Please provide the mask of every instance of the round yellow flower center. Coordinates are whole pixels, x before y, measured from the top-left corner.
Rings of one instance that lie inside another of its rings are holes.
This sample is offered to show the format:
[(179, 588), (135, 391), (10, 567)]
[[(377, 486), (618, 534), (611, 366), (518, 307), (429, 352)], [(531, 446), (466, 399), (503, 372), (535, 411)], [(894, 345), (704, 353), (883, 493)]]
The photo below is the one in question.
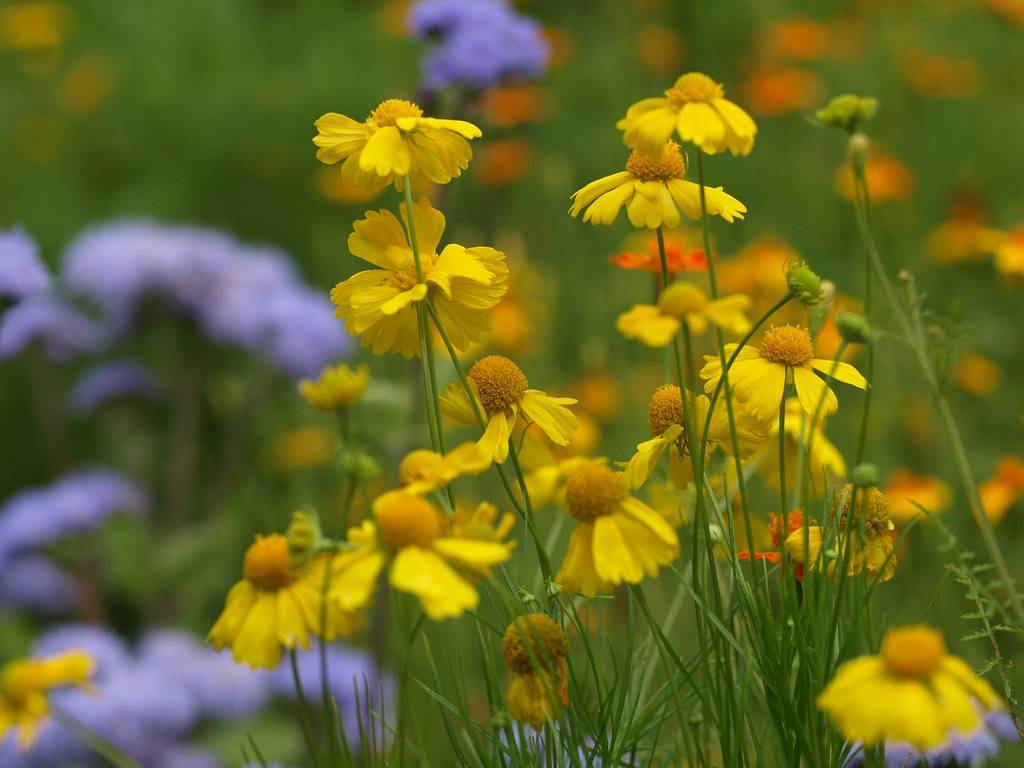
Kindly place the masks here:
[(682, 318), (689, 314), (700, 312), (707, 305), (707, 298), (697, 287), (689, 283), (678, 282), (671, 285), (661, 293), (658, 299), (658, 306), (662, 311), (675, 317)]
[(424, 113), (418, 105), (406, 100), (393, 98), (382, 101), (371, 113), (367, 122), (377, 127), (394, 126), (399, 118), (410, 117), (421, 117)]
[(940, 633), (931, 627), (923, 626), (914, 626), (890, 630), (886, 635), (882, 643), (881, 656), (888, 671), (897, 676), (911, 678), (925, 678), (937, 670), (946, 654), (946, 646)]
[(670, 426), (683, 424), (683, 419), (680, 389), (677, 385), (661, 385), (653, 394), (649, 402), (648, 413), (648, 421), (652, 437), (660, 437)]
[(868, 538), (873, 539), (892, 531), (895, 527), (890, 516), (888, 499), (880, 489), (874, 487), (864, 488), (856, 488), (852, 485), (847, 484), (837, 498), (837, 504), (842, 504), (839, 517), (841, 529), (845, 530), (849, 510), (856, 500), (855, 507), (855, 516), (858, 526), (862, 520)]
[(523, 397), (528, 387), (528, 380), (520, 368), (508, 358), (497, 355), (490, 355), (479, 360), (470, 370), (469, 376), (476, 385), (478, 398), (483, 409), (489, 414), (500, 412)]
[(692, 102), (705, 102), (725, 97), (723, 87), (703, 73), (693, 72), (680, 76), (672, 87), (665, 92), (666, 96), (673, 105), (680, 106)]
[(400, 484), (406, 485), (421, 479), (439, 477), (445, 469), (445, 461), (443, 456), (436, 452), (424, 449), (417, 449), (406, 455), (399, 464), (398, 475)]
[(438, 510), (429, 502), (417, 496), (401, 492), (392, 492), (379, 497), (375, 503), (373, 510), (380, 536), (386, 545), (395, 551), (408, 546), (427, 546), (440, 536), (442, 531), (441, 519)]
[(257, 536), (253, 544), (249, 547), (244, 556), (243, 573), (245, 579), (259, 589), (268, 590), (278, 590), (293, 582), (294, 574), (291, 565), (287, 538), (279, 533), (266, 536)]
[(390, 278), (391, 285), (397, 288), (401, 291), (406, 291), (411, 289), (418, 283), (415, 267), (414, 265), (392, 272)]
[(651, 181), (684, 178), (686, 170), (686, 164), (678, 145), (670, 140), (664, 147), (660, 157), (656, 160), (650, 160), (635, 150), (631, 152), (626, 164), (626, 171), (639, 179), (646, 181)]
[(569, 514), (583, 522), (590, 522), (599, 517), (611, 514), (615, 509), (616, 505), (627, 497), (628, 491), (618, 474), (607, 466), (596, 464), (588, 464), (578, 468), (568, 478), (565, 491), (566, 504)]
[(537, 613), (518, 617), (508, 625), (502, 640), (503, 656), (508, 667), (518, 674), (531, 674), (537, 665), (549, 669), (568, 654), (568, 643), (565, 633), (558, 624), (545, 614)]
[(814, 351), (809, 332), (802, 327), (791, 325), (785, 325), (771, 328), (762, 339), (760, 347), (760, 356), (774, 363), (780, 364), (791, 367), (804, 367), (814, 358)]

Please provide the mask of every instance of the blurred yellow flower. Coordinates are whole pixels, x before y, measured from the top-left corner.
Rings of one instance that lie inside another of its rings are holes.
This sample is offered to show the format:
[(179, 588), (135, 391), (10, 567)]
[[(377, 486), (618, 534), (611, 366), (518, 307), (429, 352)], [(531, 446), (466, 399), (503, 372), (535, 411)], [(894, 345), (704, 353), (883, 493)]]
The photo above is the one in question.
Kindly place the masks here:
[(916, 517), (922, 516), (921, 507), (933, 514), (938, 514), (947, 510), (952, 502), (952, 492), (948, 485), (937, 477), (928, 475), (918, 475), (904, 468), (897, 468), (890, 473), (884, 493), (889, 502), (889, 515), (898, 526), (904, 525)]
[(666, 346), (675, 338), (684, 322), (693, 334), (702, 334), (711, 324), (735, 334), (743, 334), (752, 327), (744, 312), (751, 304), (748, 296), (737, 294), (710, 300), (701, 290), (691, 283), (674, 282), (661, 292), (656, 305), (639, 304), (619, 315), (616, 327), (626, 338), (637, 339), (647, 346), (656, 348)]
[(490, 458), (474, 442), (465, 442), (444, 454), (425, 449), (417, 449), (407, 454), (398, 465), (398, 478), (403, 490), (409, 493), (422, 494), (441, 488), (461, 476), (478, 474), (486, 470), (491, 464)]
[(316, 380), (304, 379), (299, 382), (298, 389), (302, 397), (312, 406), (321, 410), (329, 410), (350, 407), (360, 400), (365, 390), (369, 377), (369, 368), (364, 364), (353, 369), (344, 363), (332, 367), (324, 368)]
[(949, 655), (940, 632), (927, 626), (910, 626), (887, 631), (878, 656), (863, 656), (844, 663), (817, 699), (817, 704), (828, 716), (847, 740), (871, 747), (888, 740), (907, 743), (920, 750), (926, 750), (944, 743), (953, 735), (969, 734), (980, 726), (982, 717), (990, 711), (1003, 708), (993, 689), (960, 658)]
[(338, 168), (325, 168), (321, 167), (314, 170), (313, 181), (316, 190), (325, 198), (332, 201), (345, 204), (361, 204), (366, 203), (378, 196), (382, 190), (357, 186), (342, 174)]
[(973, 199), (969, 198), (957, 202), (947, 220), (939, 224), (928, 236), (928, 248), (931, 259), (940, 264), (969, 263), (982, 261), (990, 254), (994, 253), (1004, 234), (988, 226), (984, 213)]
[(90, 55), (82, 58), (73, 65), (62, 79), (59, 88), (60, 97), (65, 105), (71, 110), (80, 114), (87, 114), (99, 108), (108, 98), (113, 89), (116, 79), (116, 73), (110, 64), (98, 57)]
[(710, 155), (728, 150), (735, 155), (747, 155), (752, 149), (757, 126), (745, 111), (724, 97), (724, 88), (702, 73), (692, 72), (680, 76), (672, 87), (665, 91), (665, 96), (641, 100), (630, 107), (625, 116), (615, 126), (624, 132), (624, 142), (648, 158), (658, 158), (662, 148), (675, 132), (686, 142), (691, 142)]
[(414, 103), (400, 99), (388, 99), (377, 106), (363, 123), (337, 113), (326, 113), (314, 122), (319, 134), (312, 140), (318, 148), (316, 157), (327, 165), (343, 161), (342, 175), (357, 187), (378, 188), (393, 182), (400, 190), (408, 176), (415, 189), (422, 189), (426, 181), (445, 185), (468, 166), (473, 153), (467, 140), (482, 136), (480, 129), (467, 121), (424, 117), (422, 109)]
[(753, 241), (734, 256), (724, 259), (717, 265), (721, 291), (728, 293), (741, 293), (751, 297), (754, 313), (762, 312), (778, 301), (788, 290), (786, 273), (788, 265), (800, 261), (800, 255), (786, 242), (776, 235), (764, 235)]
[(9, 732), (17, 732), (17, 745), (19, 750), (27, 750), (36, 742), (39, 728), (50, 715), (50, 706), (47, 695), (53, 689), (69, 686), (89, 688), (89, 679), (94, 672), (95, 664), (93, 658), (85, 651), (74, 650), (42, 658), (28, 658), (9, 661), (0, 668), (0, 743), (5, 742)]
[(348, 542), (355, 547), (335, 557), (328, 600), (343, 611), (358, 611), (367, 606), (373, 596), (380, 572), (387, 567), (390, 585), (395, 589), (415, 596), (428, 617), (437, 621), (460, 616), (478, 605), (479, 596), (474, 583), (490, 574), (490, 569), (508, 560), (516, 543), (500, 540), (511, 527), (508, 515), (496, 528), (488, 518), (493, 507), (486, 504), (472, 526), (462, 517), (457, 532), (449, 528), (449, 523), (440, 509), (422, 497), (401, 490), (383, 493), (373, 502), (373, 518), (348, 531)]
[(643, 26), (637, 32), (635, 40), (635, 49), (637, 57), (642, 67), (649, 72), (659, 75), (668, 75), (676, 71), (682, 57), (684, 46), (681, 36), (675, 29), (664, 24), (652, 23)]
[(1024, 278), (1024, 226), (1003, 236), (996, 247), (994, 263), (996, 269), (1001, 275), (1017, 279)]
[[(739, 353), (729, 372), (729, 383), (737, 398), (754, 417), (766, 421), (778, 414), (787, 383), (792, 380), (800, 405), (806, 413), (813, 416), (820, 400), (823, 404), (820, 413), (826, 416), (835, 413), (838, 408), (837, 397), (817, 372), (861, 389), (867, 388), (867, 380), (851, 364), (816, 358), (808, 330), (798, 326), (785, 325), (772, 328), (763, 336), (759, 347), (745, 346)], [(705, 390), (709, 393), (713, 392), (721, 376), (722, 367), (719, 356), (704, 355), (705, 365), (698, 375), (706, 380)], [(724, 347), (728, 358), (736, 350), (737, 345), (729, 344)]]
[(618, 381), (614, 376), (602, 371), (595, 371), (584, 376), (572, 388), (579, 401), (580, 408), (602, 421), (610, 420), (616, 417), (621, 409), (622, 397)]
[[(242, 580), (236, 583), (228, 593), (224, 610), (207, 635), (216, 650), (230, 646), (234, 660), (256, 668), (274, 668), (281, 661), (283, 649), (308, 648), (310, 635), (319, 636), (328, 641), (354, 633), (359, 625), (360, 616), (353, 610), (323, 610), (322, 593), (329, 556), (320, 554), (304, 565), (292, 563), (287, 538), (279, 533), (258, 537), (245, 553)], [(326, 626), (321, 626), (321, 613), (326, 614)]]
[(1014, 456), (1004, 456), (997, 463), (996, 468), (992, 476), (979, 485), (979, 491), (985, 512), (993, 525), (999, 524), (1007, 512), (1024, 494), (1024, 461)]
[(274, 460), (278, 468), (287, 472), (304, 469), (324, 464), (330, 457), (333, 450), (333, 434), (319, 425), (308, 425), (283, 432), (275, 440), (273, 447)]
[(910, 90), (925, 96), (935, 98), (968, 99), (976, 96), (984, 83), (984, 72), (975, 60), (968, 58), (954, 58), (915, 50), (911, 50), (902, 56), (900, 64), (902, 78)]
[[(678, 227), (683, 215), (693, 219), (701, 219), (700, 185), (685, 179), (686, 163), (676, 143), (669, 142), (663, 145), (657, 160), (649, 160), (636, 150), (631, 153), (624, 170), (591, 182), (573, 194), (573, 203), (569, 211), (574, 218), (583, 212), (583, 220), (597, 225), (611, 225), (624, 205), (631, 224), (637, 228)], [(729, 222), (742, 218), (747, 209), (740, 201), (723, 191), (721, 187), (704, 187), (706, 209), (710, 215), (718, 215)]]
[[(900, 202), (909, 199), (913, 192), (916, 181), (913, 170), (904, 163), (890, 155), (883, 153), (872, 153), (868, 158), (865, 168), (865, 175), (872, 203)], [(834, 186), (838, 194), (849, 200), (854, 200), (854, 183), (853, 172), (847, 163), (837, 167), (834, 176)]]
[(679, 555), (679, 541), (675, 529), (660, 515), (644, 503), (630, 495), (624, 477), (608, 467), (596, 464), (585, 464), (574, 471), (566, 483), (565, 502), (568, 513), (578, 521), (570, 539), (563, 563), (555, 579), (566, 590), (593, 596), (623, 582), (637, 584), (647, 577), (656, 577), (659, 568), (672, 562)]
[[(788, 488), (796, 487), (796, 475), (801, 441), (803, 442), (807, 465), (807, 490), (811, 498), (822, 498), (827, 488), (844, 478), (847, 471), (846, 463), (840, 451), (824, 434), (824, 417), (819, 418), (818, 423), (811, 427), (810, 415), (806, 414), (796, 398), (790, 396), (786, 403), (786, 431), (785, 454)], [(777, 439), (765, 440), (765, 446), (755, 459), (759, 473), (769, 487), (779, 488), (779, 454)], [(770, 422), (769, 431), (778, 438), (778, 419)]]
[(507, 698), (509, 713), (512, 718), (530, 725), (538, 731), (542, 730), (545, 722), (557, 718), (557, 712), (569, 704), (568, 641), (563, 629), (545, 614), (537, 613), (517, 617), (507, 627), (502, 639), (503, 656), (507, 667), (516, 674), (510, 685)]
[(443, 413), (458, 422), (468, 424), (478, 423), (477, 414), (482, 414), (486, 420), (486, 428), (478, 443), (486, 455), (501, 464), (508, 458), (509, 440), (517, 423), (534, 422), (556, 445), (568, 445), (576, 427), (576, 416), (564, 406), (577, 403), (574, 398), (553, 397), (540, 390), (530, 389), (526, 376), (518, 366), (506, 357), (491, 355), (478, 360), (469, 372), (468, 382), (474, 394), (475, 403), (470, 401), (460, 382), (452, 382), (439, 399)]
[(352, 254), (369, 262), (378, 268), (359, 272), (332, 288), (331, 299), (337, 306), (336, 314), (345, 320), (346, 328), (377, 354), (397, 353), (409, 359), (420, 354), (417, 303), (429, 298), (454, 346), (460, 350), (481, 339), (492, 327), (487, 311), (496, 304), (505, 292), (508, 272), (503, 253), (487, 246), (467, 247), (449, 243), (438, 255), (437, 251), (445, 226), (445, 217), (423, 197), (415, 205), (412, 213), (417, 233), (422, 281), (417, 274), (414, 255), (402, 224), (409, 225), (407, 206), (401, 204), (402, 223), (388, 210), (372, 211), (355, 223), (348, 239), (348, 247)]
[(26, 2), (12, 2), (0, 7), (0, 49), (29, 52), (51, 49), (60, 46), (69, 34), (73, 19), (73, 15), (69, 7), (63, 3), (44, 0), (31, 0)]
[(983, 399), (993, 394), (999, 386), (1001, 379), (1001, 370), (998, 364), (990, 358), (977, 354), (967, 354), (960, 358), (956, 363), (953, 369), (953, 381), (962, 389)]

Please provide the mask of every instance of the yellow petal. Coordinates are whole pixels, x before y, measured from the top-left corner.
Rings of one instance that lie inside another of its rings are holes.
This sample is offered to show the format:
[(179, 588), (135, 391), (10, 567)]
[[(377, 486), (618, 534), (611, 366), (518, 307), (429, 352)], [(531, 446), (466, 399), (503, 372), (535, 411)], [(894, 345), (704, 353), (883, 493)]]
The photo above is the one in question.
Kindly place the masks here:
[(523, 412), (557, 445), (568, 445), (577, 426), (576, 416), (564, 405), (573, 404), (577, 401), (572, 398), (558, 398), (552, 397), (541, 391), (535, 390), (527, 390), (520, 401), (520, 406)]
[(359, 166), (364, 171), (374, 171), (379, 176), (386, 176), (393, 173), (397, 175), (408, 175), (410, 167), (410, 155), (400, 132), (395, 126), (385, 126), (372, 134), (359, 156)]
[(467, 610), (475, 608), (479, 600), (477, 592), (466, 580), (461, 577), (435, 553), (412, 546), (402, 548), (395, 557), (390, 573), (390, 583), (394, 588), (414, 595), (418, 598), (425, 613), (433, 620), (441, 620), (458, 617)]

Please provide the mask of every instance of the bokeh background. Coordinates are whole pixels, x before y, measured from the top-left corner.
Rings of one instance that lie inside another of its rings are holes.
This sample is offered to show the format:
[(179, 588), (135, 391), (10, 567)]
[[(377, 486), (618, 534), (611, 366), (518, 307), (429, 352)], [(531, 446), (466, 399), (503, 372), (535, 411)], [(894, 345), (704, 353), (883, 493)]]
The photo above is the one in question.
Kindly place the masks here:
[[(75, 328), (97, 318), (94, 303), (70, 290), (69, 257), (91, 229), (128, 219), (154, 222), (123, 236), (135, 244), (167, 235), (158, 225), (191, 225), (224, 232), (229, 246), (193, 232), (186, 248), (277, 249), (276, 261), (293, 263), (298, 318), (284, 332), (309, 343), (306, 311), (322, 329), (328, 289), (360, 267), (344, 248), (350, 225), (367, 207), (395, 205), (390, 190), (371, 201), (314, 158), (313, 120), (329, 110), (361, 118), (387, 96), (426, 100), (437, 114), (471, 119), (483, 128), (471, 167), (445, 191), (449, 242), (495, 245), (508, 253), (515, 279), (488, 347), (516, 357), (539, 387), (580, 397), (583, 419), (575, 450), (626, 459), (642, 432), (647, 394), (659, 375), (650, 353), (613, 331), (617, 314), (651, 295), (651, 277), (609, 264), (612, 254), (649, 247), (621, 220), (611, 228), (593, 228), (567, 216), (570, 194), (585, 183), (622, 168), (627, 152), (614, 125), (631, 102), (666, 89), (681, 71), (709, 72), (761, 127), (752, 155), (707, 162), (708, 183), (723, 186), (750, 209), (742, 223), (714, 225), (715, 244), (735, 283), (781, 280), (781, 264), (798, 255), (835, 284), (838, 296), (861, 295), (862, 257), (849, 200), (844, 139), (813, 124), (811, 114), (831, 96), (849, 91), (878, 97), (868, 176), (874, 197), (876, 230), (890, 268), (911, 270), (921, 288), (976, 474), (999, 504), (999, 538), (1020, 577), (1022, 465), (1022, 279), (1024, 275), (1024, 4), (1017, 0), (675, 2), (668, 0), (521, 2), (515, 8), (540, 23), (550, 55), (542, 72), (508, 78), (494, 88), (425, 91), (424, 59), (432, 45), (408, 33), (408, 2), (227, 0), (16, 2), (0, 4), (0, 230), (19, 226), (37, 242), (59, 290), (83, 314)], [(39, 548), (74, 588), (65, 604), (48, 606), (0, 568), (0, 659), (26, 651), (57, 623), (85, 623), (112, 628), (140, 659), (160, 643), (151, 628), (172, 627), (193, 633), (163, 640), (188, 646), (215, 618), (253, 532), (284, 527), (291, 509), (309, 503), (327, 515), (340, 504), (333, 426), (294, 396), (294, 379), (339, 356), (365, 357), (336, 330), (317, 330), (315, 347), (296, 357), (212, 331), (202, 311), (164, 298), (135, 311), (125, 328), (54, 357), (45, 350), (46, 332), (0, 331), (1, 503), (26, 505), (25, 489), (48, 487), (72, 470), (101, 466), (128, 484), (88, 525), (63, 527)], [(944, 520), (966, 549), (974, 548), (973, 529), (924, 388), (895, 341), (880, 349), (869, 456), (887, 478), (898, 470), (947, 479), (951, 486)], [(936, 533), (922, 533), (905, 554), (901, 574), (880, 598), (895, 619), (937, 596), (928, 616), (954, 639), (965, 633), (962, 594), (946, 578)], [(425, 441), (404, 361), (374, 360), (365, 437), (390, 480), (400, 451)], [(164, 740), (199, 742), (231, 765), (254, 719), (284, 759), (297, 747), (292, 721), (261, 701), (243, 716), (209, 715), (213, 723)], [(84, 377), (114, 359), (140, 365), (147, 377), (146, 397), (75, 408)], [(852, 449), (859, 409), (850, 393), (829, 432), (841, 450)], [(264, 282), (238, 286), (230, 312), (259, 314), (270, 299)], [(129, 261), (105, 261), (93, 282), (116, 282)], [(72, 506), (101, 492), (87, 484), (62, 491)], [(347, 663), (376, 675), (373, 659), (355, 651)], [(988, 650), (968, 645), (957, 649), (979, 664)], [(114, 508), (135, 507), (140, 514), (106, 517)], [(58, 574), (23, 577), (37, 587)], [(695, 231), (677, 233), (696, 248)]]

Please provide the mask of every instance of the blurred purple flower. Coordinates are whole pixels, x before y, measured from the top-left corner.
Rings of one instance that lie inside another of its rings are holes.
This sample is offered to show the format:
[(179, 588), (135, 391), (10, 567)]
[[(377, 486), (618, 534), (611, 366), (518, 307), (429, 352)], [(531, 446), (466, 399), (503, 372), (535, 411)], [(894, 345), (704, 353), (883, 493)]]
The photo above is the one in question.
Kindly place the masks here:
[(175, 746), (165, 750), (153, 764), (153, 768), (221, 768), (222, 763), (216, 756), (205, 750), (190, 746)]
[[(115, 472), (101, 469), (92, 469), (65, 476), (49, 486), (24, 490), (11, 497), (0, 509), (0, 562), (4, 562), (11, 556), (44, 546), (64, 536), (97, 528), (112, 515), (119, 512), (142, 512), (148, 508), (148, 497), (138, 486)], [(0, 580), (4, 573), (0, 569)]]
[(48, 291), (51, 285), (51, 278), (46, 268), (40, 259), (38, 245), (21, 229), (17, 227), (7, 231), (0, 231), (0, 297), (15, 301), (19, 301), (27, 296)]
[(322, 369), (337, 361), (349, 350), (351, 341), (341, 322), (335, 318), (332, 305), (325, 294), (304, 288), (295, 288), (289, 291), (282, 291), (267, 301), (268, 331), (266, 341), (266, 352), (279, 367), (295, 378), (316, 377)]
[(429, 92), (452, 86), (483, 90), (512, 77), (534, 79), (545, 73), (550, 54), (550, 46), (541, 33), (541, 25), (532, 19), (518, 14), (503, 0), (417, 0), (409, 11), (410, 28), (417, 37), (438, 41), (423, 59), (424, 86)]
[(0, 579), (0, 614), (14, 610), (28, 610), (47, 615), (56, 615), (67, 612), (74, 604), (76, 589), (74, 580), (55, 565), (43, 557), (35, 555), (20, 555), (2, 563), (2, 575)]
[(101, 343), (102, 335), (99, 328), (91, 319), (54, 296), (47, 294), (41, 294), (26, 298), (5, 312), (0, 323), (0, 361), (12, 358), (36, 343), (40, 345), (46, 357), (55, 362), (66, 362), (77, 354), (95, 348)]
[(74, 412), (83, 416), (89, 415), (110, 402), (127, 398), (154, 399), (161, 394), (161, 385), (154, 375), (141, 365), (130, 361), (114, 361), (91, 367), (81, 375), (75, 383), (69, 395), (69, 405)]

